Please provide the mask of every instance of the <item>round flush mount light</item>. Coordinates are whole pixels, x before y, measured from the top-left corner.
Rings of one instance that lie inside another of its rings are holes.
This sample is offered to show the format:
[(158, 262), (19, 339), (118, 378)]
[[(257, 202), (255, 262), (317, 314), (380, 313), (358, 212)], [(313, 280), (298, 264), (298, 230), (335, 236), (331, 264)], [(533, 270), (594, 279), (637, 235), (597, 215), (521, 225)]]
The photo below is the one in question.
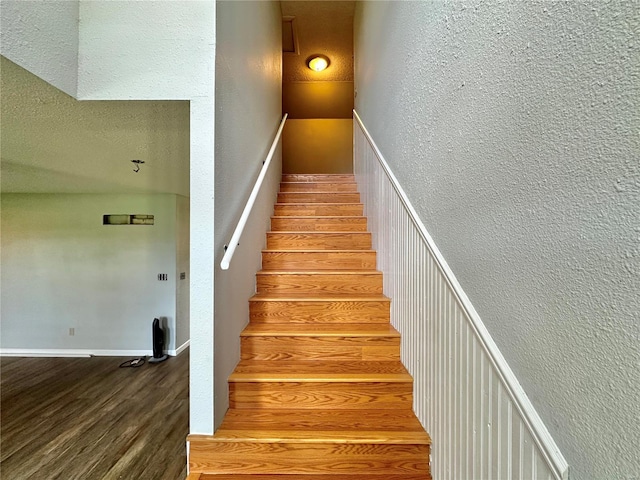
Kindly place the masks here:
[(310, 69), (315, 71), (320, 72), (324, 70), (328, 67), (330, 62), (328, 57), (321, 55), (312, 55), (307, 61), (307, 65)]

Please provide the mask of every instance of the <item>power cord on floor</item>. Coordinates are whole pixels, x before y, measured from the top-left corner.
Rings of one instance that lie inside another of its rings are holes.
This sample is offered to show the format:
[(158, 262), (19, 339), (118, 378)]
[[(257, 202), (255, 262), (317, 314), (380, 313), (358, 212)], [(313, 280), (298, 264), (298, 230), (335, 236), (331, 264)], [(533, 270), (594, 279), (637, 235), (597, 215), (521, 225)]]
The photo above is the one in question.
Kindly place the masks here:
[(145, 356), (138, 358), (133, 359), (125, 361), (121, 364), (120, 364), (119, 368), (135, 368), (140, 367), (145, 364), (146, 360)]

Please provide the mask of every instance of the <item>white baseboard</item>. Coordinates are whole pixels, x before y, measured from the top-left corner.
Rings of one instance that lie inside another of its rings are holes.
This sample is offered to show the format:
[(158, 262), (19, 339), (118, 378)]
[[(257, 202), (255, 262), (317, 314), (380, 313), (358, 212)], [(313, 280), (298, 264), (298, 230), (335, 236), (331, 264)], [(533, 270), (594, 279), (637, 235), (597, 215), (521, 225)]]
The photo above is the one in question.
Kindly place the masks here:
[(39, 349), (17, 348), (0, 348), (0, 356), (13, 357), (83, 357), (87, 358), (93, 356), (137, 357), (148, 356), (152, 356), (152, 350), (114, 350), (92, 349)]
[(175, 350), (169, 350), (167, 353), (171, 356), (177, 356), (181, 354), (185, 349), (189, 347), (190, 343), (190, 340), (188, 340), (185, 342)]
[[(18, 348), (0, 348), (0, 356), (11, 357), (75, 357), (86, 358), (94, 356), (131, 357), (153, 356), (153, 350), (126, 350), (104, 349), (40, 349)], [(164, 351), (171, 356), (177, 356), (190, 346), (190, 340), (188, 340), (176, 349)]]

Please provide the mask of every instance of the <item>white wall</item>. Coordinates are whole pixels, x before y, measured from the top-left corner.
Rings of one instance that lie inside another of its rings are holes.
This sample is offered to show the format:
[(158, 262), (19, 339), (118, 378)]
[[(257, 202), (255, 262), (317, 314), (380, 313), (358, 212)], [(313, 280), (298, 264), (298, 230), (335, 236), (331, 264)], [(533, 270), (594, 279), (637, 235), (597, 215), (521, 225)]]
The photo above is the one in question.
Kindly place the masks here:
[(169, 0), (133, 1), (80, 1), (80, 44), (78, 90), (78, 99), (186, 99), (210, 95), (210, 84), (203, 80), (211, 78), (213, 66), (212, 58), (215, 41), (215, 6), (212, 1), (192, 0), (188, 2)]
[(216, 36), (216, 3), (208, 0), (175, 1), (169, 0), (113, 1), (106, 2), (82, 1), (80, 8), (80, 43), (78, 93), (79, 99), (190, 99), (190, 255), (189, 299), (190, 306), (190, 433), (213, 433), (213, 270), (214, 162), (214, 84)]
[(0, 54), (45, 80), (69, 95), (75, 97), (77, 93), (79, 40), (79, 0), (69, 0), (27, 1), (22, 0), (1, 0), (0, 5)]
[(280, 123), (281, 106), (281, 18), (279, 2), (244, 2), (222, 1), (217, 3), (216, 100), (215, 233), (215, 422), (218, 426), (228, 406), (228, 389), (227, 378), (239, 360), (239, 334), (248, 321), (248, 300), (255, 291), (255, 273), (259, 269), (262, 249), (280, 178), (281, 154), (279, 149), (273, 160), (269, 175), (265, 180), (264, 189), (257, 201), (228, 271), (221, 271), (219, 265), (224, 252), (224, 245), (229, 241)]
[[(0, 344), (3, 349), (43, 350), (90, 350), (98, 353), (108, 351), (148, 351), (152, 350), (151, 327), (153, 317), (165, 317), (169, 335), (167, 349), (174, 351), (176, 334), (175, 268), (176, 262), (176, 195), (9, 194), (2, 194), (1, 281), (1, 306), (2, 320)], [(150, 214), (155, 216), (153, 226), (103, 226), (103, 214)], [(157, 281), (158, 273), (168, 273), (168, 281)], [(69, 328), (75, 328), (75, 336), (69, 336)]]
[(637, 39), (640, 22), (636, 2), (626, 1), (612, 3), (539, 1), (468, 4), (457, 1), (434, 2), (359, 2), (356, 17), (356, 107), (424, 222), (570, 464), (573, 479), (633, 478), (640, 472), (638, 412), (640, 385), (640, 296), (640, 253), (638, 238), (640, 223), (639, 105)]

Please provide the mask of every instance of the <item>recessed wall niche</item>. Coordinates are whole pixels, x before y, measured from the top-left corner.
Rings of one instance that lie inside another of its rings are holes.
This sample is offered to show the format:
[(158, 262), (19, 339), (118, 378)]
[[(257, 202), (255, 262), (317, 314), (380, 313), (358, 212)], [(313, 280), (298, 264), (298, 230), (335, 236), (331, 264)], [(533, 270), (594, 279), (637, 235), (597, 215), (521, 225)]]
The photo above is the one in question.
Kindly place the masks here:
[(106, 215), (103, 215), (103, 225), (154, 225), (154, 215), (142, 214), (110, 214)]

